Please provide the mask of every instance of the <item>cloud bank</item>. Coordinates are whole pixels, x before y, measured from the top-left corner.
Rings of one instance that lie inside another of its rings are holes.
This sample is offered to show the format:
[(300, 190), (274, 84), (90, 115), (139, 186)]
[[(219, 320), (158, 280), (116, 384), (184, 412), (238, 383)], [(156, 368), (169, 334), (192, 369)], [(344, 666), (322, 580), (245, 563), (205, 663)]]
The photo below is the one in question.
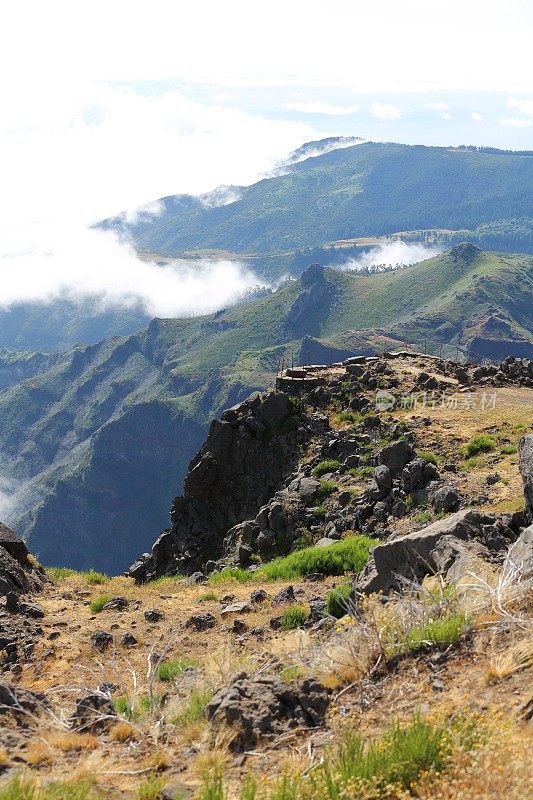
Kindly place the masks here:
[(344, 265), (342, 269), (359, 270), (369, 267), (398, 267), (410, 265), (428, 259), (441, 252), (443, 248), (432, 247), (416, 243), (406, 243), (399, 240), (382, 244), (369, 250), (357, 258), (351, 259)]
[(261, 283), (243, 263), (230, 260), (182, 262), (160, 266), (153, 262), (140, 260), (132, 247), (119, 241), (115, 233), (88, 229), (84, 227), (55, 230), (50, 224), (33, 226), (31, 240), (26, 226), (18, 239), (16, 230), (4, 245), (0, 257), (0, 307), (8, 309), (19, 303), (49, 303), (60, 298), (77, 302), (93, 297), (101, 309), (112, 306), (142, 307), (149, 316), (178, 317), (209, 313), (234, 302), (241, 294)]

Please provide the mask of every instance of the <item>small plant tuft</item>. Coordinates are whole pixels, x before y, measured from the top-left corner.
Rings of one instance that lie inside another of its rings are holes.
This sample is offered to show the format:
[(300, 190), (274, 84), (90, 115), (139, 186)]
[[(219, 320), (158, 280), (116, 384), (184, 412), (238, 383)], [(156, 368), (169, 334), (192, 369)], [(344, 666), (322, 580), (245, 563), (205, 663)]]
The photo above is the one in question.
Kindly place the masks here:
[(496, 442), (492, 436), (485, 434), (481, 434), (472, 438), (467, 444), (464, 449), (465, 452), (468, 457), (473, 457), (480, 453), (485, 453), (490, 452), (496, 448)]
[(103, 609), (106, 604), (112, 600), (111, 595), (103, 594), (93, 599), (90, 603), (90, 609), (92, 613), (100, 613)]
[(284, 630), (293, 630), (302, 627), (307, 621), (309, 617), (309, 612), (307, 608), (301, 605), (292, 605), (283, 612), (281, 619), (281, 624)]
[(334, 459), (325, 460), (316, 465), (312, 470), (312, 476), (319, 478), (326, 474), (336, 472), (341, 466), (339, 461)]

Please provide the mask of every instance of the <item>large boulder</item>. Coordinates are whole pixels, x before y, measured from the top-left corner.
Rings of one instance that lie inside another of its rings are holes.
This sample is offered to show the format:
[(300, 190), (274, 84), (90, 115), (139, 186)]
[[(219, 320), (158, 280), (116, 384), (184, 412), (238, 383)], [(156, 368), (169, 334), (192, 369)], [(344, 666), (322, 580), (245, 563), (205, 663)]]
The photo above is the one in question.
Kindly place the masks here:
[(386, 466), (392, 474), (397, 474), (401, 472), (407, 464), (415, 458), (416, 454), (411, 445), (406, 440), (400, 439), (383, 447), (378, 457), (379, 463)]
[(522, 438), (519, 445), (520, 463), (520, 469), (524, 483), (525, 503), (526, 516), (529, 522), (533, 522), (533, 434), (528, 434)]
[(31, 558), (25, 543), (9, 528), (0, 522), (0, 596), (10, 593), (25, 594), (41, 590), (46, 580), (46, 575), (43, 569), (35, 565)]
[(279, 735), (297, 728), (308, 729), (322, 725), (329, 702), (329, 692), (319, 681), (311, 679), (289, 684), (272, 677), (249, 678), (244, 672), (234, 678), (233, 682), (216, 693), (206, 708), (207, 718), (213, 722), (220, 721), (236, 729), (236, 736), (232, 743), (234, 749), (247, 750), (253, 747), (259, 739), (265, 736)]
[[(421, 581), (426, 575), (440, 573), (448, 574), (459, 558), (463, 559), (467, 556), (490, 557), (490, 552), (487, 546), (487, 538), (493, 534), (495, 521), (492, 517), (467, 509), (435, 522), (419, 531), (395, 538), (375, 547), (364, 571), (356, 578), (355, 590), (364, 594), (401, 588), (403, 578), (409, 581)], [(502, 536), (500, 544), (505, 545), (506, 541)]]

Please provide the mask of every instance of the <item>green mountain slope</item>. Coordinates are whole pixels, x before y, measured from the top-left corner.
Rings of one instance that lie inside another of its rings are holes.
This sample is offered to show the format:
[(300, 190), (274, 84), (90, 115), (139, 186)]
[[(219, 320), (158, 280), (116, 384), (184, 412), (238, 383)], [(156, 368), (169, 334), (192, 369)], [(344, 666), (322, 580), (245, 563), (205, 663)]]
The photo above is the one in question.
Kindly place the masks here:
[[(180, 195), (162, 199), (162, 215), (126, 227), (140, 250), (170, 256), (186, 252), (211, 249), (260, 254), (290, 251), (323, 243), (365, 236), (383, 236), (394, 232), (426, 229), (475, 230), (478, 240), (495, 240), (498, 246), (533, 252), (532, 222), (533, 218), (533, 158), (531, 154), (497, 152), (472, 148), (443, 148), (384, 143), (366, 143), (330, 152), (292, 165), (289, 173), (262, 180), (252, 186), (239, 188), (239, 200), (217, 207), (207, 206), (201, 199)], [(125, 217), (105, 222), (104, 227), (124, 225)]]
[(0, 391), (0, 447), (3, 457), (1, 477), (16, 482), (18, 507), (14, 506), (6, 519), (30, 539), (31, 548), (46, 563), (120, 571), (164, 529), (171, 500), (178, 492), (188, 463), (204, 438), (210, 418), (256, 390), (272, 384), (280, 360), (329, 361), (352, 353), (409, 343), (448, 355), (470, 352), (474, 342), (490, 350), (533, 356), (533, 257), (501, 256), (466, 245), (406, 269), (373, 275), (308, 268), (301, 277), (282, 286), (277, 292), (205, 317), (177, 320), (153, 320), (144, 332), (76, 349), (57, 357), (53, 364), (18, 384)]

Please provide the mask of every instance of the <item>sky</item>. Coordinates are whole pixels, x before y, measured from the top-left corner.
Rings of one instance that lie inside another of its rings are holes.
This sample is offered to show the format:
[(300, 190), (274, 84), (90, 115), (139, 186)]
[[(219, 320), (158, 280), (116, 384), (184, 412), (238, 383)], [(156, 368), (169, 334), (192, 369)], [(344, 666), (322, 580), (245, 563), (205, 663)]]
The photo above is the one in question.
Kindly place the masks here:
[[(267, 172), (303, 142), (335, 134), (406, 143), (490, 145), (510, 149), (533, 148), (533, 78), (529, 39), (533, 21), (531, 0), (510, 0), (505, 4), (475, 0), (379, 0), (281, 1), (199, 0), (193, 2), (120, 0), (20, 1), (3, 7), (0, 55), (0, 304), (9, 305), (20, 299), (20, 284), (39, 286), (39, 296), (48, 300), (62, 293), (104, 292), (114, 274), (120, 291), (119, 271), (140, 270), (134, 251), (87, 228), (96, 221), (169, 194), (206, 192), (221, 184), (248, 184)], [(254, 278), (242, 272), (236, 276), (240, 289)], [(158, 297), (150, 299), (150, 311), (159, 312)], [(175, 291), (187, 292), (176, 274)], [(210, 304), (217, 305), (217, 288)]]

